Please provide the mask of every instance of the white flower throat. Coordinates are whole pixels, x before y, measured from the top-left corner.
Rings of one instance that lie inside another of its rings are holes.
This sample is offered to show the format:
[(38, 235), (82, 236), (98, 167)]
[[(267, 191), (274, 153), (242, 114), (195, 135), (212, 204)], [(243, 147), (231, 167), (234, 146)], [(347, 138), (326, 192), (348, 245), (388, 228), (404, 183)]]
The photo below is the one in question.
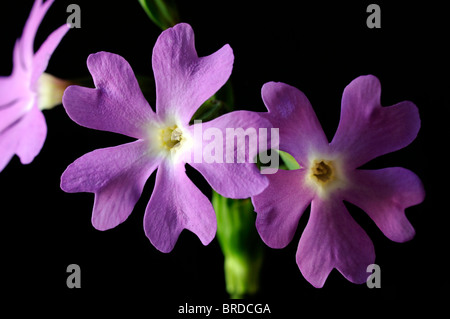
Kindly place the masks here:
[(154, 123), (148, 126), (147, 130), (150, 153), (151, 152), (156, 155), (162, 156), (174, 163), (175, 163), (182, 159), (187, 160), (183, 158), (192, 146), (193, 141), (190, 135), (178, 121), (172, 120), (166, 120), (168, 121)]

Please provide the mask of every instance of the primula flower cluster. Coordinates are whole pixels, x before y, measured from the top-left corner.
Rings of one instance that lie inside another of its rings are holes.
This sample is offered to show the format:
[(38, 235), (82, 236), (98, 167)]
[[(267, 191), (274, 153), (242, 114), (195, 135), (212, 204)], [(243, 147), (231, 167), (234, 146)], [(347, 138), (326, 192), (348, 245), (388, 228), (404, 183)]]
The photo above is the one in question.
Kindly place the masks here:
[[(126, 144), (95, 150), (79, 158), (67, 167), (61, 178), (61, 188), (68, 193), (89, 192), (95, 194), (92, 216), (92, 225), (99, 230), (110, 229), (125, 221), (133, 210), (150, 175), (156, 170), (156, 179), (152, 195), (145, 211), (143, 226), (146, 235), (154, 246), (162, 252), (171, 252), (182, 230), (191, 230), (205, 246), (215, 237), (217, 227), (215, 213), (210, 201), (186, 175), (185, 167), (187, 163), (200, 172), (215, 191), (228, 198), (251, 198), (257, 215), (256, 227), (263, 241), (272, 248), (282, 248), (291, 242), (303, 212), (311, 204), (310, 218), (299, 242), (296, 258), (301, 273), (314, 287), (322, 287), (334, 267), (351, 282), (362, 283), (367, 279), (367, 266), (375, 261), (374, 245), (365, 232), (351, 217), (344, 203), (349, 202), (363, 209), (389, 239), (401, 243), (414, 237), (414, 229), (405, 216), (405, 209), (423, 201), (425, 195), (420, 179), (411, 171), (398, 167), (371, 170), (359, 169), (363, 164), (381, 155), (401, 149), (411, 143), (418, 133), (421, 124), (417, 107), (408, 100), (386, 108), (380, 104), (381, 86), (377, 78), (370, 75), (358, 77), (345, 88), (342, 99), (340, 124), (332, 141), (328, 142), (309, 101), (301, 91), (284, 83), (267, 82), (262, 89), (262, 97), (269, 113), (244, 111), (231, 112), (208, 122), (189, 124), (196, 110), (227, 82), (233, 68), (234, 56), (230, 46), (226, 45), (209, 56), (199, 57), (196, 52), (193, 29), (187, 24), (181, 23), (162, 32), (153, 48), (152, 63), (156, 89), (155, 112), (144, 97), (131, 67), (122, 56), (106, 52), (91, 54), (87, 60), (87, 66), (94, 80), (95, 88), (71, 86), (66, 89), (62, 101), (68, 116), (78, 124), (93, 129), (123, 134), (137, 140)], [(68, 30), (68, 25), (61, 26), (48, 37), (37, 51), (33, 51), (34, 38), (40, 23), (53, 1), (35, 0), (21, 37), (15, 43), (13, 54), (13, 70), (10, 76), (0, 78), (0, 172), (16, 153), (23, 164), (30, 163), (42, 148), (47, 130), (42, 110), (60, 101), (58, 91), (63, 85), (58, 80), (44, 73), (51, 55)], [(295, 157), (301, 168), (294, 170), (272, 170), (272, 174), (262, 175), (254, 163), (258, 149), (246, 145), (246, 138), (234, 144), (234, 136), (226, 136), (229, 129), (240, 129), (249, 141), (256, 141), (261, 128), (279, 129), (279, 148)], [(210, 147), (211, 140), (195, 133), (210, 129), (227, 139), (220, 149)], [(208, 161), (197, 160), (197, 154), (210, 156)]]
[(256, 227), (265, 243), (272, 248), (283, 248), (292, 240), (300, 218), (307, 207), (311, 204), (310, 218), (299, 242), (296, 259), (302, 274), (314, 287), (322, 287), (332, 269), (336, 268), (351, 282), (362, 283), (367, 280), (367, 266), (375, 261), (374, 247), (368, 236), (351, 217), (343, 201), (347, 201), (363, 209), (389, 239), (398, 242), (410, 241), (415, 231), (405, 216), (404, 209), (424, 201), (424, 191), (420, 179), (411, 171), (398, 167), (375, 170), (356, 169), (376, 157), (405, 147), (415, 139), (420, 127), (420, 120), (417, 108), (412, 102), (406, 101), (387, 107), (382, 107), (380, 103), (381, 86), (377, 78), (371, 75), (358, 77), (346, 87), (343, 94), (340, 123), (333, 140), (329, 143), (307, 98), (300, 90), (283, 83), (266, 83), (262, 90), (263, 100), (270, 112), (267, 116), (275, 127), (280, 127), (280, 149), (291, 154), (300, 165), (300, 169), (287, 171), (279, 170), (275, 175), (268, 175), (269, 185), (263, 192), (252, 199), (257, 213)]
[(33, 46), (36, 33), (40, 24), (54, 0), (49, 0), (44, 3), (40, 0), (36, 0), (23, 30), (22, 36), (15, 43), (13, 54), (13, 67), (12, 74), (7, 77), (0, 77), (0, 170), (1, 172), (16, 153), (24, 165), (30, 163), (41, 150), (45, 140), (47, 132), (46, 122), (41, 110), (52, 106), (61, 102), (50, 95), (56, 92), (45, 92), (47, 85), (60, 86), (60, 81), (45, 73), (50, 57), (70, 27), (66, 23), (50, 34), (34, 54)]
[[(156, 248), (164, 252), (172, 250), (181, 231), (187, 229), (197, 234), (203, 244), (207, 244), (214, 238), (217, 226), (214, 212), (208, 199), (194, 185), (185, 174), (185, 163), (191, 163), (220, 195), (233, 198), (252, 197), (257, 216), (256, 227), (264, 242), (272, 248), (282, 248), (291, 241), (302, 213), (311, 203), (311, 217), (298, 245), (297, 263), (305, 278), (316, 287), (322, 287), (331, 269), (336, 268), (350, 281), (360, 284), (367, 279), (366, 268), (375, 261), (374, 247), (367, 235), (351, 217), (344, 204), (344, 200), (354, 204), (365, 210), (387, 237), (400, 243), (412, 238), (414, 230), (404, 215), (404, 208), (420, 203), (424, 196), (422, 184), (415, 174), (403, 168), (390, 168), (372, 171), (356, 169), (375, 157), (403, 148), (414, 140), (420, 127), (420, 120), (416, 106), (408, 101), (389, 107), (382, 107), (380, 103), (380, 82), (373, 76), (363, 76), (356, 79), (344, 90), (340, 125), (332, 142), (328, 142), (308, 100), (302, 92), (284, 83), (266, 83), (262, 90), (262, 97), (270, 113), (232, 112), (207, 123), (188, 124), (197, 108), (226, 82), (232, 70), (233, 54), (228, 44), (208, 57), (198, 58), (194, 47), (193, 32), (188, 24), (180, 24), (162, 33), (155, 45), (152, 59), (157, 94), (155, 114), (144, 98), (129, 64), (120, 56), (104, 52), (91, 55), (86, 62), (95, 82), (96, 89), (73, 86), (67, 89), (62, 102), (67, 112), (75, 122), (90, 128), (115, 132), (137, 138), (136, 142), (90, 152), (69, 166), (62, 176), (61, 187), (68, 192), (92, 192), (96, 195), (91, 223), (98, 229), (105, 230), (116, 226), (127, 218), (141, 194), (145, 182), (152, 172), (157, 169), (155, 187), (144, 216), (144, 231)], [(218, 128), (223, 132), (229, 127), (279, 127), (280, 149), (291, 154), (301, 166), (298, 170), (282, 171), (263, 177), (251, 163), (198, 163), (192, 161), (193, 153), (204, 144), (193, 134), (197, 125)]]

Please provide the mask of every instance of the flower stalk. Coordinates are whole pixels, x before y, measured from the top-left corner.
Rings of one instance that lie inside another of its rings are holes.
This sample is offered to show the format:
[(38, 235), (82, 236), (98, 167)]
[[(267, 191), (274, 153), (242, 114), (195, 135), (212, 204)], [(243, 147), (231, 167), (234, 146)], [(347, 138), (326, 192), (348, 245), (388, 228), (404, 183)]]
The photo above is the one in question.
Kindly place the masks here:
[(226, 289), (231, 298), (238, 299), (254, 296), (259, 291), (260, 285), (260, 273), (264, 255), (264, 247), (255, 228), (255, 222), (256, 216), (250, 199), (242, 199), (244, 200), (226, 198), (213, 191), (212, 199), (212, 203), (216, 213), (218, 226), (217, 233), (217, 237), (224, 256), (224, 265)]

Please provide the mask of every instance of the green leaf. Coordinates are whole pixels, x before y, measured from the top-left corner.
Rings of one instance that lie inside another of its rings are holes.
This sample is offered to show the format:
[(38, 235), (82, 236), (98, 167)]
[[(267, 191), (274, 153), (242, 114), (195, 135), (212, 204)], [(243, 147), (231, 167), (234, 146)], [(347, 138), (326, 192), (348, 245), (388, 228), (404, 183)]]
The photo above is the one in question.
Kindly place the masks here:
[(175, 26), (179, 21), (179, 17), (177, 8), (174, 0), (138, 0), (144, 10), (152, 21), (159, 27), (163, 30)]
[(278, 150), (279, 153), (281, 158), (288, 170), (295, 170), (300, 168), (300, 166), (293, 156), (286, 152)]

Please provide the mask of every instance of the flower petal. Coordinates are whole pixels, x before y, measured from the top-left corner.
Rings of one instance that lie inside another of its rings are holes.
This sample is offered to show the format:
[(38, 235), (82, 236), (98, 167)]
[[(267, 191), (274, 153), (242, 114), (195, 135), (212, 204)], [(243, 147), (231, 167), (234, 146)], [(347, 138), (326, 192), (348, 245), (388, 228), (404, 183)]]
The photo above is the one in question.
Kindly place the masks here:
[[(14, 105), (13, 102), (19, 100), (20, 97), (24, 95), (24, 92), (27, 93), (31, 91), (28, 85), (28, 77), (25, 73), (21, 72), (19, 73), (13, 73), (8, 76), (0, 76), (0, 111), (9, 108)], [(17, 47), (17, 41), (16, 44)]]
[(299, 220), (304, 211), (310, 203), (314, 196), (312, 189), (304, 186), (303, 181), (305, 177), (306, 171), (302, 169), (297, 170), (279, 170), (276, 174), (267, 175), (269, 182), (269, 186), (260, 194), (251, 198), (257, 214), (256, 223), (256, 227), (263, 241), (271, 248), (283, 248), (289, 244), (295, 234)]
[(389, 107), (382, 107), (380, 102), (381, 88), (380, 81), (374, 76), (368, 75), (356, 78), (345, 88), (342, 99), (342, 105), (340, 121), (337, 131), (330, 145), (336, 151), (346, 154), (350, 167), (356, 168), (376, 157), (405, 147), (415, 139), (420, 128), (420, 120), (417, 107), (411, 102), (405, 101)]
[(43, 147), (46, 138), (47, 132), (47, 127), (45, 119), (43, 113), (39, 110), (37, 106), (34, 106), (23, 118), (19, 124), (17, 130), (21, 131), (20, 133), (21, 137), (17, 146), (16, 153), (19, 157), (22, 164), (27, 164), (31, 163)]
[(43, 3), (42, 0), (35, 0), (29, 16), (25, 24), (20, 40), (16, 42), (15, 53), (19, 53), (14, 55), (14, 72), (16, 72), (20, 69), (25, 71), (31, 72), (32, 65), (34, 52), (34, 44), (35, 36), (40, 25), (43, 19), (49, 8), (52, 4), (54, 0), (48, 0)]
[(66, 90), (63, 97), (63, 104), (70, 118), (80, 125), (90, 128), (118, 133), (137, 138), (146, 137), (145, 125), (154, 119), (155, 115), (151, 108), (143, 96), (131, 67), (125, 59), (118, 55), (106, 52), (92, 54), (87, 58), (87, 63), (89, 70), (93, 77), (96, 89), (74, 86), (69, 86)]
[(45, 70), (46, 69), (51, 56), (62, 39), (69, 29), (70, 29), (69, 25), (65, 24), (60, 27), (51, 33), (37, 51), (33, 58), (33, 67), (31, 79), (31, 84), (35, 83)]
[(181, 23), (164, 31), (159, 37), (153, 50), (152, 62), (156, 85), (156, 106), (157, 112), (163, 119), (168, 116), (177, 116), (183, 123), (188, 123), (197, 109), (222, 86), (226, 83), (231, 73), (234, 57), (230, 46), (226, 45), (211, 55), (199, 58), (195, 49), (193, 29), (187, 24)]
[(83, 192), (90, 192), (95, 193), (95, 199), (92, 217), (92, 224), (96, 229), (105, 230), (112, 228), (123, 222), (131, 213), (141, 194), (146, 181), (159, 164), (160, 160), (150, 155), (146, 141), (141, 140), (114, 147), (99, 149), (84, 155), (68, 166), (61, 178), (61, 189), (68, 193)]
[(215, 213), (211, 204), (207, 197), (197, 188), (187, 176), (183, 165), (172, 165), (164, 163), (158, 167), (156, 178), (155, 187), (144, 216), (144, 229), (147, 236), (153, 245), (159, 250), (163, 252), (170, 252), (173, 248), (182, 230), (187, 229), (196, 234), (205, 246), (214, 238), (217, 229)]
[(289, 85), (279, 82), (268, 82), (262, 86), (262, 98), (269, 112), (266, 116), (275, 128), (279, 128), (280, 140), (280, 149), (291, 154), (298, 161), (301, 166), (305, 166), (308, 159), (308, 153), (312, 150), (322, 152), (328, 147), (328, 142), (325, 134), (307, 97), (299, 90)]
[(405, 208), (421, 203), (423, 201), (425, 194), (421, 180), (412, 172), (403, 168), (396, 167), (370, 171), (368, 170), (357, 170), (350, 176), (351, 180), (350, 185), (357, 185), (357, 187), (347, 190), (344, 194), (346, 200), (356, 205), (365, 211), (377, 225), (384, 234), (390, 239), (397, 242), (404, 242), (412, 239), (415, 233), (414, 229), (405, 216)]
[(47, 126), (42, 112), (35, 106), (23, 116), (14, 122), (0, 133), (0, 172), (6, 166), (14, 154), (18, 155), (22, 164), (30, 164), (43, 147), (47, 132)]
[(314, 286), (318, 288), (322, 287), (329, 274), (333, 268), (338, 269), (345, 278), (351, 282), (360, 284), (366, 282), (368, 275), (366, 271), (368, 265), (373, 264), (375, 259), (375, 254), (373, 245), (370, 239), (362, 229), (353, 219), (348, 212), (342, 201), (335, 198), (324, 201), (316, 198), (312, 201), (310, 218), (300, 240), (296, 257), (299, 268), (306, 280)]
[[(258, 134), (260, 128), (271, 128), (270, 122), (263, 118), (260, 113), (245, 111), (236, 111), (221, 116), (215, 119), (205, 123), (198, 123), (191, 127), (195, 141), (194, 144), (194, 158), (197, 151), (201, 156), (199, 161), (197, 157), (190, 161), (190, 165), (199, 171), (205, 178), (212, 187), (216, 191), (223, 196), (230, 198), (247, 198), (260, 193), (268, 184), (266, 177), (260, 173), (253, 159), (256, 158), (258, 147), (258, 138), (264, 138)], [(209, 158), (211, 154), (216, 152), (220, 155)], [(207, 147), (215, 150), (210, 152), (205, 151)], [(196, 129), (201, 129), (202, 133), (196, 134)], [(237, 137), (235, 142), (235, 134), (243, 138)]]
[(14, 145), (15, 141), (11, 139), (5, 138), (5, 134), (0, 134), (0, 172), (5, 168), (10, 161), (12, 157), (13, 157), (15, 153), (15, 149)]
[[(29, 111), (33, 106), (34, 102), (32, 97), (23, 96), (21, 97), (17, 97), (10, 101), (0, 105), (0, 133), (1, 134), (7, 130), (13, 125), (17, 124)], [(4, 109), (1, 109), (2, 106), (4, 106)]]

